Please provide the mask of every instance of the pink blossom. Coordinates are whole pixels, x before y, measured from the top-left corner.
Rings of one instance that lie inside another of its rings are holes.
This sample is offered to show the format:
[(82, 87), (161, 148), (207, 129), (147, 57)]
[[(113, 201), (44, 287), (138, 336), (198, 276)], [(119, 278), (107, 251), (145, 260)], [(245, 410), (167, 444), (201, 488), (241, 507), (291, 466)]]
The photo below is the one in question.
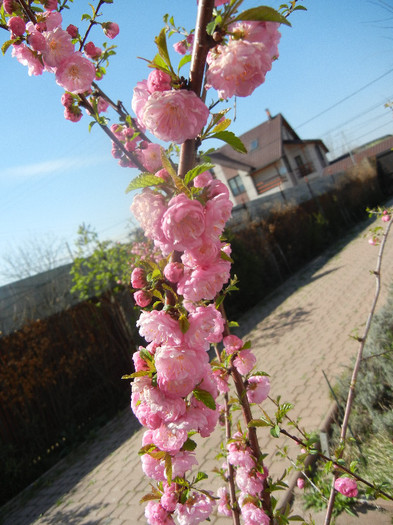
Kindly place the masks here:
[(162, 179), (166, 182), (169, 182), (171, 178), (170, 175), (166, 169), (163, 168), (159, 170), (154, 174), (158, 177)]
[(144, 311), (141, 314), (136, 324), (139, 329), (139, 334), (149, 342), (154, 342), (158, 344), (172, 344), (179, 345), (183, 340), (183, 335), (180, 330), (178, 322), (167, 313), (163, 311), (154, 310), (150, 312)]
[(229, 190), (225, 184), (219, 180), (217, 179), (211, 179), (213, 180), (209, 181), (206, 187), (208, 191), (208, 195), (209, 199), (213, 199), (216, 197), (225, 197), (229, 199)]
[(198, 462), (196, 458), (194, 453), (189, 451), (181, 451), (176, 453), (176, 455), (172, 456), (172, 462), (173, 478), (178, 476), (183, 477), (187, 471), (191, 470), (193, 466), (198, 465)]
[(144, 454), (141, 458), (142, 469), (145, 475), (157, 481), (165, 481), (165, 461), (157, 459), (152, 457), (148, 454)]
[(202, 204), (196, 200), (190, 200), (183, 192), (169, 200), (168, 209), (164, 214), (162, 220), (162, 230), (168, 243), (170, 243), (174, 250), (181, 251), (195, 247), (201, 243), (201, 236), (205, 227), (205, 223), (204, 210)]
[(161, 229), (161, 221), (166, 209), (164, 197), (159, 193), (154, 192), (149, 188), (145, 188), (141, 193), (135, 196), (131, 207), (131, 211), (139, 222), (147, 237), (157, 240), (165, 240)]
[(42, 52), (45, 50), (47, 45), (46, 40), (43, 34), (38, 31), (34, 31), (29, 35), (28, 40), (28, 42), (31, 47), (34, 51)]
[(234, 34), (235, 39), (241, 38), (250, 42), (259, 42), (264, 44), (266, 52), (271, 58), (278, 57), (278, 45), (281, 36), (278, 30), (280, 24), (273, 22), (245, 21), (241, 21), (230, 25), (228, 29), (229, 32)]
[(157, 381), (159, 386), (168, 397), (175, 397), (180, 396), (184, 397), (188, 395), (202, 379), (205, 372), (205, 365), (208, 361), (208, 357), (207, 353), (188, 348), (184, 345), (178, 346), (160, 346), (157, 350), (155, 356), (155, 363), (157, 371)]
[(247, 394), (248, 401), (251, 403), (260, 403), (264, 401), (268, 397), (270, 390), (270, 382), (268, 376), (253, 376), (248, 379)]
[(66, 30), (73, 39), (76, 38), (77, 38), (79, 32), (77, 27), (75, 25), (71, 24), (70, 23)]
[(199, 188), (203, 188), (213, 179), (212, 174), (208, 171), (206, 171), (198, 175), (193, 179), (193, 183), (195, 187)]
[(377, 236), (374, 236), (368, 239), (368, 243), (371, 245), (375, 245), (374, 246), (379, 244), (380, 240)]
[(76, 122), (80, 121), (82, 117), (82, 112), (79, 106), (70, 105), (70, 106), (65, 107), (64, 112), (64, 117), (65, 119), (75, 123)]
[(142, 118), (143, 123), (148, 130), (161, 140), (178, 143), (182, 143), (189, 139), (195, 139), (206, 123), (209, 115), (209, 110), (199, 97), (192, 91), (181, 89), (179, 90), (161, 91), (157, 91), (149, 96), (145, 105)]
[(26, 29), (26, 25), (24, 21), (21, 17), (17, 16), (15, 16), (8, 19), (7, 24), (8, 28), (10, 29), (13, 34), (14, 37), (22, 36), (24, 33)]
[(222, 288), (223, 284), (229, 280), (230, 274), (230, 262), (219, 259), (209, 265), (202, 267), (196, 267), (195, 269), (186, 271), (183, 277), (178, 283), (178, 292), (183, 295), (185, 299), (196, 302), (203, 299), (208, 300), (213, 300)]
[(28, 72), (29, 76), (35, 75), (33, 76), (41, 75), (44, 69), (43, 65), (37, 56), (24, 44), (14, 45), (12, 51), (12, 57), (14, 57), (23, 65), (28, 66)]
[(385, 222), (389, 222), (391, 218), (391, 217), (387, 210), (384, 210), (383, 214), (381, 218), (382, 221)]
[(161, 498), (160, 502), (163, 508), (169, 512), (173, 512), (175, 509), (179, 499), (176, 493), (176, 486), (173, 482), (170, 486), (166, 483), (164, 483), (164, 493)]
[(51, 31), (47, 31), (43, 34), (46, 40), (46, 46), (42, 53), (43, 58), (45, 65), (54, 68), (59, 67), (62, 62), (74, 54), (74, 45), (71, 40), (71, 36), (59, 27), (58, 27)]
[(254, 354), (253, 354), (251, 350), (246, 349), (239, 352), (237, 356), (234, 360), (233, 363), (236, 368), (240, 374), (245, 375), (249, 373), (256, 364), (256, 358)]
[(119, 33), (119, 27), (117, 23), (111, 22), (106, 22), (108, 23), (103, 23), (102, 26), (104, 33), (108, 38), (112, 39), (116, 37)]
[(241, 507), (241, 512), (245, 525), (269, 525), (270, 521), (269, 517), (267, 516), (261, 508), (257, 507), (252, 503), (247, 503)]
[(181, 277), (182, 277), (184, 272), (184, 268), (182, 264), (177, 262), (172, 262), (174, 263), (169, 263), (165, 266), (164, 271), (164, 275), (169, 281), (173, 283), (177, 283)]
[(57, 69), (56, 74), (56, 82), (66, 90), (72, 93), (79, 94), (89, 90), (94, 79), (95, 75), (95, 66), (78, 52), (65, 59)]
[(139, 158), (141, 162), (147, 171), (153, 173), (160, 169), (162, 166), (161, 152), (161, 148), (159, 144), (149, 143), (145, 149), (140, 150)]
[(354, 479), (345, 477), (340, 477), (342, 478), (337, 478), (334, 485), (335, 489), (343, 495), (347, 497), (356, 497), (358, 493), (357, 483)]
[(153, 71), (149, 75), (147, 81), (147, 87), (150, 93), (157, 91), (163, 91), (171, 89), (171, 76), (167, 73), (163, 71), (157, 69), (153, 69)]
[(213, 501), (204, 494), (193, 492), (185, 504), (177, 504), (176, 513), (179, 525), (196, 525), (205, 520), (209, 517), (213, 509)]
[(106, 112), (109, 106), (109, 103), (102, 97), (98, 97), (97, 102), (97, 109), (98, 113)]
[(20, 6), (19, 3), (14, 0), (3, 0), (3, 4), (5, 12), (9, 14), (12, 14), (13, 12), (18, 10)]
[(243, 97), (250, 95), (258, 86), (264, 82), (266, 73), (271, 69), (271, 59), (266, 52), (264, 44), (256, 42), (250, 42), (243, 40), (230, 40), (227, 45), (220, 45), (208, 53), (207, 61), (209, 66), (206, 77), (207, 87), (214, 87), (218, 92), (219, 97), (223, 99), (230, 98), (235, 95)]
[(246, 470), (249, 471), (255, 467), (255, 460), (251, 454), (251, 450), (242, 443), (236, 442), (232, 442), (227, 445), (228, 453), (227, 458), (228, 463)]
[[(149, 370), (149, 367), (145, 359), (141, 356), (141, 351), (137, 351), (132, 354), (132, 358), (134, 365), (135, 371), (148, 370)], [(144, 347), (140, 347), (140, 349), (142, 348)]]
[(139, 307), (144, 308), (150, 304), (152, 299), (152, 296), (147, 292), (143, 290), (139, 290), (133, 294), (133, 297), (135, 302)]
[(216, 382), (217, 387), (220, 393), (223, 394), (229, 392), (228, 377), (228, 376), (225, 370), (220, 369), (217, 369), (213, 370), (213, 376)]
[(303, 490), (305, 486), (305, 481), (302, 477), (298, 477), (300, 478), (297, 478), (297, 487), (301, 490)]
[(147, 80), (142, 81), (138, 82), (133, 90), (133, 94), (131, 106), (137, 118), (139, 126), (143, 132), (146, 128), (143, 122), (143, 113), (150, 93), (147, 86)]
[(206, 213), (206, 235), (207, 235), (213, 238), (218, 238), (223, 232), (226, 223), (230, 218), (233, 205), (229, 198), (222, 194), (221, 194), (207, 201), (205, 209)]
[(171, 525), (175, 523), (173, 519), (169, 513), (162, 507), (161, 503), (151, 500), (147, 504), (145, 508), (145, 516), (149, 525)]
[(217, 496), (219, 497), (218, 506), (218, 513), (219, 513), (227, 517), (231, 517), (232, 515), (230, 501), (228, 492), (226, 487), (220, 487), (217, 491)]
[(184, 41), (180, 41), (172, 45), (175, 51), (176, 52), (182, 55), (185, 55), (187, 52), (187, 46), (185, 41), (183, 40)]
[(255, 496), (259, 494), (263, 489), (263, 480), (258, 477), (255, 473), (251, 473), (248, 468), (236, 468), (236, 483), (240, 490), (245, 493)]
[(136, 289), (141, 288), (142, 288), (147, 285), (146, 279), (145, 272), (142, 268), (138, 267), (134, 268), (131, 274), (131, 286)]
[(57, 9), (58, 4), (58, 0), (43, 0), (43, 2), (42, 2), (46, 11), (53, 11)]
[(244, 344), (242, 339), (241, 339), (235, 335), (229, 335), (225, 337), (224, 337), (223, 341), (226, 353), (228, 354), (232, 354), (236, 352), (242, 348)]
[(189, 328), (185, 335), (185, 337), (191, 347), (209, 350), (209, 343), (219, 343), (222, 339), (222, 333), (224, 329), (224, 320), (220, 312), (212, 305), (197, 307), (195, 311), (189, 315), (188, 319), (190, 324)]
[(39, 24), (43, 23), (43, 28), (41, 29), (44, 31), (53, 31), (57, 28), (60, 28), (62, 23), (62, 16), (60, 12), (56, 11), (49, 11), (44, 14), (44, 20), (43, 22), (39, 22), (36, 27), (37, 27), (37, 30), (42, 30), (40, 29), (38, 28)]
[(102, 51), (99, 47), (96, 47), (94, 43), (91, 41), (84, 45), (84, 51), (87, 57), (93, 59), (98, 57), (101, 55)]
[(187, 439), (188, 435), (187, 431), (177, 428), (171, 423), (168, 424), (162, 423), (160, 427), (153, 430), (152, 437), (153, 444), (157, 446), (161, 450), (166, 452), (175, 453), (179, 452), (181, 448)]
[[(221, 250), (222, 244), (219, 239), (208, 235), (205, 230), (200, 239), (201, 241), (200, 245), (186, 251), (181, 258), (184, 265), (190, 268), (193, 268), (199, 266), (208, 266), (213, 263), (218, 259)], [(210, 234), (210, 224), (206, 224), (206, 229), (208, 229)], [(205, 218), (206, 220), (206, 213)]]

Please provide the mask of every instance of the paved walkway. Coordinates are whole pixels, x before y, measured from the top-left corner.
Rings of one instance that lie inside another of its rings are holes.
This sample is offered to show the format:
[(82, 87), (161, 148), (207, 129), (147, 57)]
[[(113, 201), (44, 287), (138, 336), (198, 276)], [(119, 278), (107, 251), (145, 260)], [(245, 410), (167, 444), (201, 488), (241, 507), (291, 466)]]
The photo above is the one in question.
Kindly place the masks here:
[[(348, 363), (357, 350), (357, 343), (350, 335), (362, 332), (375, 289), (375, 279), (370, 273), (376, 266), (377, 248), (369, 246), (360, 228), (356, 234), (312, 262), (285, 283), (262, 304), (246, 314), (241, 326), (242, 335), (253, 340), (253, 347), (258, 357), (258, 367), (271, 374), (272, 396), (281, 395), (283, 400), (295, 403), (293, 417), (302, 416), (301, 425), (309, 430), (318, 429), (329, 411), (331, 404), (323, 371), (332, 382)], [(94, 441), (85, 444), (73, 455), (65, 459), (40, 480), (37, 487), (28, 489), (3, 508), (3, 525), (110, 525), (144, 524), (144, 506), (138, 502), (147, 491), (148, 485), (143, 475), (137, 453), (141, 442), (141, 430), (135, 431), (135, 422), (127, 410), (99, 431)], [(200, 469), (209, 472), (214, 464), (214, 458), (222, 434), (218, 431), (203, 443), (199, 451)], [(266, 429), (260, 429), (262, 450), (269, 452), (267, 463), (272, 473), (281, 473), (285, 465), (275, 457), (276, 444), (280, 441), (266, 436)], [(384, 257), (382, 291), (379, 307), (385, 301), (389, 284), (393, 279), (393, 240), (389, 239)], [(228, 525), (228, 520), (213, 516), (212, 525)], [(218, 486), (212, 473), (208, 482), (208, 489)], [(268, 411), (273, 409), (269, 401), (263, 407)], [(290, 455), (296, 456), (294, 446), (290, 444)]]

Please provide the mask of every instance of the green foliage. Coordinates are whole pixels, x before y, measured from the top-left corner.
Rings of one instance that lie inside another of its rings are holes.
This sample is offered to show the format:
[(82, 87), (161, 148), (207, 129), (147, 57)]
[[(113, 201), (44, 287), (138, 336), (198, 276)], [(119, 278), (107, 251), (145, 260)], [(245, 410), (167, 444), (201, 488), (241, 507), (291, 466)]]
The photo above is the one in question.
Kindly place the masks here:
[(278, 12), (272, 8), (268, 6), (259, 6), (261, 7), (252, 8), (242, 12), (232, 21), (265, 21), (276, 22), (290, 26), (291, 26), (290, 22), (282, 15)]
[(99, 241), (97, 233), (89, 226), (82, 224), (78, 230), (78, 238), (76, 242), (78, 251), (78, 255), (74, 260), (73, 265), (70, 272), (73, 279), (73, 286), (70, 293), (76, 293), (82, 301), (94, 296), (98, 296), (110, 289), (116, 292), (123, 288), (129, 283), (130, 275), (130, 261), (131, 257), (130, 252), (131, 244), (126, 244), (114, 243), (110, 241)]
[(141, 173), (130, 182), (125, 191), (125, 193), (129, 193), (131, 191), (142, 188), (158, 186), (164, 183), (165, 181), (159, 177), (153, 174), (145, 172), (147, 173)]

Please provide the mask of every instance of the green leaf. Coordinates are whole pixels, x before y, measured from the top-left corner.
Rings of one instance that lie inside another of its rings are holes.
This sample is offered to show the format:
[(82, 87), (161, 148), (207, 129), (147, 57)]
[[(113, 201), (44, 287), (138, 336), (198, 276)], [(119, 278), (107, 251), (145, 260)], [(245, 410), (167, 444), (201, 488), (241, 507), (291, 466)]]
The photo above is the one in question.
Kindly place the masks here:
[(5, 42), (4, 43), (1, 48), (2, 53), (4, 56), (6, 52), (9, 47), (13, 44), (14, 40), (9, 40)]
[(163, 28), (160, 33), (155, 39), (155, 42), (158, 48), (159, 55), (161, 56), (165, 63), (170, 69), (172, 72), (172, 68), (168, 51), (167, 47), (166, 36), (166, 30), (167, 29)]
[(213, 131), (215, 132), (219, 132), (223, 131), (227, 129), (231, 123), (231, 119), (224, 119), (218, 123), (214, 128)]
[(225, 298), (225, 294), (223, 294), (218, 296), (217, 296), (215, 301), (215, 305), (216, 309), (218, 309), (224, 300)]
[(172, 463), (170, 454), (166, 453), (165, 456), (165, 471), (168, 485), (171, 485), (172, 479)]
[(133, 190), (147, 187), (156, 186), (160, 185), (160, 184), (164, 183), (164, 180), (157, 176), (153, 174), (145, 172), (146, 173), (142, 173), (132, 180), (125, 190), (125, 193), (128, 193)]
[(196, 388), (193, 390), (193, 394), (195, 398), (203, 403), (210, 409), (214, 410), (216, 409), (216, 405), (214, 399), (211, 394), (207, 391), (202, 389)]
[(183, 445), (181, 449), (183, 451), (193, 451), (195, 450), (197, 446), (196, 442), (189, 438), (188, 438)]
[(216, 138), (225, 142), (231, 146), (234, 150), (239, 152), (242, 153), (247, 153), (247, 149), (246, 148), (242, 142), (233, 132), (227, 131), (219, 131), (221, 132), (214, 133), (207, 138)]
[(199, 471), (201, 472), (198, 472), (196, 477), (195, 479), (195, 483), (196, 483), (202, 480), (207, 479), (208, 479), (208, 475), (206, 473)]
[(271, 424), (266, 420), (262, 418), (260, 419), (254, 419), (249, 422), (248, 425), (249, 428), (254, 427), (262, 427), (271, 426)]
[(248, 21), (246, 20), (255, 21), (267, 21), (276, 22), (290, 26), (291, 26), (290, 22), (287, 19), (274, 9), (268, 6), (259, 6), (261, 7), (252, 8), (242, 12), (234, 20), (233, 18), (232, 22), (243, 20), (241, 21)]
[(233, 259), (222, 250), (220, 252), (220, 258), (228, 262), (232, 263), (234, 262)]
[(178, 320), (179, 326), (182, 333), (185, 334), (188, 330), (190, 326), (190, 324), (186, 316), (185, 315), (181, 315)]
[(178, 67), (178, 73), (180, 70), (183, 66), (191, 61), (191, 54), (188, 54), (184, 56), (183, 57), (180, 61)]
[(205, 163), (198, 165), (193, 168), (187, 172), (184, 178), (184, 183), (187, 185), (197, 176), (204, 172), (209, 170), (213, 168), (214, 166), (213, 164), (209, 163)]
[(280, 429), (278, 425), (275, 425), (274, 427), (270, 429), (270, 433), (273, 437), (278, 438), (279, 438), (280, 434)]

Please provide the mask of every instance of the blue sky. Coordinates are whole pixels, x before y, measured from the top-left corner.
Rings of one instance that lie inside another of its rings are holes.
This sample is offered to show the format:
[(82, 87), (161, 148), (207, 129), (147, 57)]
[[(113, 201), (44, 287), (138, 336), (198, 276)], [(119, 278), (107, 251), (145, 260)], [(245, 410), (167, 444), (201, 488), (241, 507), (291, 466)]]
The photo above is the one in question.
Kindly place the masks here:
[[(129, 209), (133, 196), (124, 192), (128, 183), (136, 174), (136, 170), (120, 168), (110, 154), (111, 144), (98, 127), (88, 132), (89, 117), (85, 116), (77, 125), (64, 120), (60, 98), (63, 92), (49, 73), (36, 77), (28, 77), (26, 69), (8, 54), (0, 59), (0, 88), (2, 96), (0, 144), (0, 273), (2, 265), (2, 256), (29, 242), (54, 237), (68, 242), (72, 250), (78, 226), (83, 222), (92, 225), (102, 238), (125, 239), (131, 215)], [(268, 74), (265, 83), (246, 99), (237, 99), (236, 120), (231, 129), (239, 135), (266, 120), (265, 107), (273, 114), (282, 113), (302, 138), (322, 138), (331, 151), (332, 157), (342, 154), (346, 149), (393, 132), (393, 113), (384, 107), (384, 103), (393, 99), (393, 11), (383, 1), (353, 0), (304, 0), (308, 11), (295, 13), (291, 16), (292, 28), (282, 27), (279, 59)], [(132, 90), (136, 83), (149, 75), (146, 63), (136, 57), (152, 58), (155, 53), (153, 38), (162, 28), (162, 16), (167, 12), (174, 15), (176, 23), (190, 29), (194, 26), (196, 7), (194, 0), (152, 0), (145, 5), (133, 0), (114, 0), (114, 4), (104, 6), (103, 21), (112, 20), (119, 23), (121, 33), (113, 42), (119, 46), (101, 86), (115, 100), (121, 100), (130, 111)], [(64, 27), (71, 23), (81, 27), (80, 16), (90, 9), (84, 0), (76, 0), (77, 7), (66, 13)], [(98, 28), (91, 36), (95, 44), (100, 46), (103, 40)], [(257, 6), (260, 2), (244, 0), (245, 8)], [(6, 39), (6, 31), (1, 31), (2, 40)], [(268, 4), (277, 7), (278, 1)], [(0, 284), (7, 282), (0, 277)]]

